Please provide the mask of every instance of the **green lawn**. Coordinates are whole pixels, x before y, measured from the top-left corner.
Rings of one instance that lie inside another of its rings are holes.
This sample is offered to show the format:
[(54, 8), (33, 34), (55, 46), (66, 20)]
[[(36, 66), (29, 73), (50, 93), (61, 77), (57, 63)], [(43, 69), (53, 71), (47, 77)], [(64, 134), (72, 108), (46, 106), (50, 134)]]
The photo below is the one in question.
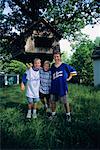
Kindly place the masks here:
[(54, 120), (50, 121), (47, 116), (43, 111), (41, 107), (41, 103), (39, 103), (38, 110), (38, 117), (35, 121), (34, 119), (28, 120), (25, 118), (27, 111), (27, 104), (25, 96), (25, 93), (22, 93), (19, 86), (15, 86), (2, 88), (0, 90), (0, 113), (1, 135), (1, 148), (4, 149), (23, 149), (33, 150), (36, 149), (46, 149), (50, 150), (54, 149), (58, 150), (69, 149), (99, 149), (100, 147), (99, 141), (100, 137), (100, 90), (95, 89), (91, 87), (87, 87), (82, 85), (69, 84), (69, 100), (72, 112), (72, 122), (70, 123), (66, 122), (65, 118), (64, 117), (64, 110), (62, 106), (61, 108), (61, 104), (58, 104), (57, 111), (57, 116)]

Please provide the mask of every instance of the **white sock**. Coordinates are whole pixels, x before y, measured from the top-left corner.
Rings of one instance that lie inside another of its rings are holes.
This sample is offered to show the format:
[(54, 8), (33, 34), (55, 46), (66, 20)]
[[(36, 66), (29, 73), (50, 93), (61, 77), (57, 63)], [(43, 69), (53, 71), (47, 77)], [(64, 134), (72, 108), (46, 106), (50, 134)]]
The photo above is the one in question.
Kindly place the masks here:
[(70, 116), (70, 112), (67, 113), (65, 114)]
[(36, 114), (36, 109), (33, 109), (33, 113)]
[(31, 114), (31, 109), (30, 110), (29, 108), (28, 113)]
[(49, 105), (45, 104), (45, 107), (48, 108), (48, 106)]
[(54, 116), (56, 113), (57, 112), (52, 112), (52, 116)]

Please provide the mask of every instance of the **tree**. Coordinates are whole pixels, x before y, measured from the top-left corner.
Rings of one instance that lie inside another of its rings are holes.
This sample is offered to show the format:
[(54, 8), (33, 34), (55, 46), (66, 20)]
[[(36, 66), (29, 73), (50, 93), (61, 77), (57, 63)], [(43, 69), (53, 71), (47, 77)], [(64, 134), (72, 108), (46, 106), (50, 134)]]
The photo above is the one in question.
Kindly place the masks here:
[(1, 32), (1, 37), (10, 36), (13, 40), (13, 35), (12, 30), (13, 26), (18, 32), (19, 30), (20, 34), (27, 31), (30, 32), (28, 29), (31, 28), (31, 27), (36, 21), (40, 19), (45, 22), (45, 19), (50, 22), (54, 28), (61, 30), (61, 34), (66, 37), (67, 36), (68, 37), (74, 35), (76, 31), (80, 31), (81, 28), (88, 24), (95, 24), (99, 19), (99, 4), (98, 0), (93, 0), (89, 1), (85, 0), (77, 1), (79, 0), (21, 0), (1, 0), (1, 3), (0, 3), (3, 10), (4, 10), (6, 2), (8, 4), (12, 11), (6, 15), (3, 14), (3, 21), (1, 25), (1, 30), (4, 32)]
[[(33, 28), (38, 28), (38, 26), (35, 21), (41, 20), (43, 23), (47, 24), (47, 22), (51, 22), (49, 26), (53, 31), (57, 30), (56, 34), (60, 32), (63, 37), (69, 38), (73, 37), (77, 37), (77, 31), (78, 31), (86, 25), (89, 24), (95, 24), (99, 19), (99, 4), (98, 0), (90, 0), (92, 1), (84, 0), (79, 1), (77, 0), (1, 0), (0, 3), (1, 8), (0, 11), (0, 23), (1, 21), (0, 28), (0, 47), (2, 47), (2, 51), (0, 50), (1, 55), (3, 55), (5, 50), (6, 51), (7, 55), (12, 52), (14, 48), (17, 53), (18, 48), (20, 50), (24, 48), (25, 44), (26, 32), (27, 34), (27, 38), (31, 33), (32, 35)], [(5, 5), (8, 5), (11, 10), (12, 11), (5, 14), (4, 13)], [(19, 34), (14, 31), (18, 31), (20, 33)], [(14, 30), (12, 33), (13, 28)]]
[(74, 48), (74, 52), (73, 55), (71, 59), (71, 63), (76, 69), (78, 73), (78, 75), (81, 80), (81, 82), (87, 85), (92, 84), (93, 82), (93, 67), (92, 58), (92, 54), (94, 47), (94, 43), (88, 39), (84, 38), (86, 39), (83, 39), (83, 41), (79, 42), (78, 43), (74, 45), (73, 50)]

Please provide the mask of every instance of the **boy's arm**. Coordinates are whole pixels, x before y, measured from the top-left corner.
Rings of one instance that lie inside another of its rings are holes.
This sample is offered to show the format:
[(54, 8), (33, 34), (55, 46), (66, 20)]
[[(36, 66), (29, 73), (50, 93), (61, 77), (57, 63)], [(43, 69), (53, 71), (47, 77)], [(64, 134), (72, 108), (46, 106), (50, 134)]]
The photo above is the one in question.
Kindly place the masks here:
[(21, 91), (24, 91), (25, 90), (25, 86), (23, 82), (21, 84)]
[(77, 74), (76, 70), (74, 69), (76, 68), (71, 67), (73, 66), (67, 65), (67, 69), (69, 72), (69, 78), (68, 76), (67, 81), (71, 80), (73, 76), (76, 76)]
[(70, 72), (69, 78), (68, 76), (67, 81), (71, 80), (73, 76)]
[(27, 76), (26, 72), (22, 77), (21, 88), (22, 91), (26, 90), (25, 89), (25, 85), (27, 81), (26, 76)]

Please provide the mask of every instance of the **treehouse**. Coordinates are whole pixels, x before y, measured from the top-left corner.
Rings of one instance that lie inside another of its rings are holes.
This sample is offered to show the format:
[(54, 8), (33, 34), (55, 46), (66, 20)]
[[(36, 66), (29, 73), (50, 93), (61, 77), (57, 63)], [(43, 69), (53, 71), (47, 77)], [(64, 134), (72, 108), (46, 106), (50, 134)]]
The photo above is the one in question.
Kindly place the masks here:
[(59, 40), (60, 40), (62, 36), (51, 26), (52, 25), (45, 20), (43, 19), (40, 21), (38, 21), (29, 28), (28, 29), (24, 34), (22, 34), (18, 37), (12, 42), (12, 54), (13, 58), (21, 61), (25, 63), (28, 62), (33, 62), (34, 58), (39, 58), (43, 61), (42, 62), (46, 60), (52, 61), (53, 59), (52, 55), (53, 53), (53, 48), (58, 45), (59, 45)]

